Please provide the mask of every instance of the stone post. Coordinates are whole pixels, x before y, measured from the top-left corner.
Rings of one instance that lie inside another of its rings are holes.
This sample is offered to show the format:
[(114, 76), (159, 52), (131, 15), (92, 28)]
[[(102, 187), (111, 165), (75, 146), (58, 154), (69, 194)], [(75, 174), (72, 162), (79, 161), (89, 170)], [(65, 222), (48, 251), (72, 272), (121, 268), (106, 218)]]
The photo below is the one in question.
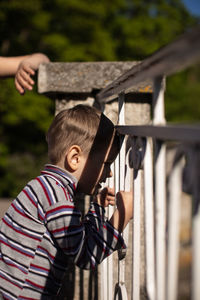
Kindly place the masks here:
[[(103, 105), (97, 101), (96, 96), (99, 91), (132, 67), (138, 63), (136, 62), (90, 62), (86, 63), (50, 63), (40, 65), (38, 76), (38, 92), (44, 94), (51, 98), (55, 99), (55, 113), (78, 104), (85, 104), (97, 107), (102, 110), (116, 125), (118, 117), (118, 102), (116, 98)], [(76, 300), (85, 299), (95, 300), (100, 299), (100, 271), (93, 272), (81, 270), (71, 265), (64, 280), (66, 280), (60, 294), (56, 299)], [(148, 124), (150, 121), (150, 116), (152, 96), (151, 84), (145, 83), (132, 89), (126, 94), (125, 99), (126, 125), (135, 125)], [(130, 298), (132, 280), (131, 280), (132, 248), (131, 250), (132, 232), (132, 226), (130, 226), (129, 238), (130, 242), (126, 258), (126, 285), (128, 293), (128, 298)], [(85, 198), (80, 196), (79, 202), (83, 205), (79, 208), (84, 212), (88, 209), (90, 199), (87, 197)], [(145, 284), (144, 267), (144, 259), (142, 259), (143, 265), (141, 275), (141, 281), (143, 288)], [(141, 225), (142, 238), (141, 243), (142, 249), (144, 249), (144, 242), (143, 238), (144, 234), (143, 221)], [(117, 282), (117, 269), (114, 272), (114, 286)], [(114, 254), (114, 269), (117, 265), (117, 254)]]

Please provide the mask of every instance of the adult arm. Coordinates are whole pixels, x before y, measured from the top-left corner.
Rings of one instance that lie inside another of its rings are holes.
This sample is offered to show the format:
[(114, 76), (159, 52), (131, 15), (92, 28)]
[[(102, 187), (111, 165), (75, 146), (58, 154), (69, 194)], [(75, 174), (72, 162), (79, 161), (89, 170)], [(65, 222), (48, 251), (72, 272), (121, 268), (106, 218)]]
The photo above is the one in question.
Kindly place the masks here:
[(5, 77), (14, 76), (16, 73), (19, 65), (21, 61), (29, 57), (29, 55), (24, 55), (26, 56), (9, 57), (1, 57), (0, 55), (0, 77)]

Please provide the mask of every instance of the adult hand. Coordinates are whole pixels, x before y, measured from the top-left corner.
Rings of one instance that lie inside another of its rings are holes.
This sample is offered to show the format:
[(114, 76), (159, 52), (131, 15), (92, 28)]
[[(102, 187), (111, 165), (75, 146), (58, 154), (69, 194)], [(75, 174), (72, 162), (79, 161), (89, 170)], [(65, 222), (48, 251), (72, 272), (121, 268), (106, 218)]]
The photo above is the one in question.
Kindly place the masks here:
[(26, 57), (25, 59), (20, 62), (15, 76), (15, 85), (20, 94), (24, 94), (25, 92), (25, 90), (32, 90), (34, 84), (34, 80), (30, 77), (35, 75), (35, 72), (38, 68), (41, 63), (47, 63), (49, 62), (49, 58), (45, 55), (41, 53), (36, 53)]
[(24, 94), (25, 92), (25, 90), (32, 90), (32, 86), (34, 85), (34, 80), (30, 77), (35, 75), (35, 72), (28, 59), (26, 59), (20, 63), (17, 71), (15, 77), (15, 85), (20, 94)]

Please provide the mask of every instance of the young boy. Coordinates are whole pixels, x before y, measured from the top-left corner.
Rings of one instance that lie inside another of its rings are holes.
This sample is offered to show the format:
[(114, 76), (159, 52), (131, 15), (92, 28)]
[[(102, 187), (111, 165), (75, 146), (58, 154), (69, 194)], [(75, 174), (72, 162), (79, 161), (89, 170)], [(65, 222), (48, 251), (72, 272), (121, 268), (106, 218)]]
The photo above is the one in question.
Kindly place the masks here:
[(83, 105), (79, 105), (71, 109), (62, 111), (56, 116), (47, 133), (48, 153), (51, 164), (47, 165), (41, 175), (28, 183), (22, 191), (12, 203), (1, 222), (0, 231), (0, 289), (3, 299), (50, 299), (57, 294), (61, 286), (62, 279), (69, 263), (72, 259), (79, 267), (87, 269), (93, 268), (114, 251), (121, 248), (125, 247), (121, 232), (132, 217), (132, 198), (131, 193), (121, 192), (117, 194), (117, 207), (111, 219), (107, 221), (104, 215), (104, 209), (102, 205), (107, 206), (109, 202), (113, 203), (113, 193), (111, 189), (96, 197), (87, 214), (82, 221), (80, 211), (75, 207), (74, 200), (75, 192), (79, 191), (92, 195), (97, 195), (101, 183), (108, 177), (112, 176), (110, 165), (114, 160), (119, 150), (117, 136), (112, 122), (103, 114), (92, 108)]

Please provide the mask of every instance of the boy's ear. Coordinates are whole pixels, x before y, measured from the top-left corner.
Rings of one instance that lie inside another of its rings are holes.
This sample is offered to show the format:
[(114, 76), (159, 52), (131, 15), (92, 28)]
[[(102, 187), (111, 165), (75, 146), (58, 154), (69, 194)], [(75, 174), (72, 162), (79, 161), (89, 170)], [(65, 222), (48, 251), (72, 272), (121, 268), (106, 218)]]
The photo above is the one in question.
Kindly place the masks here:
[(77, 170), (78, 169), (81, 158), (82, 151), (80, 147), (78, 145), (74, 145), (70, 147), (66, 154), (65, 159), (65, 167), (68, 171), (73, 172)]

